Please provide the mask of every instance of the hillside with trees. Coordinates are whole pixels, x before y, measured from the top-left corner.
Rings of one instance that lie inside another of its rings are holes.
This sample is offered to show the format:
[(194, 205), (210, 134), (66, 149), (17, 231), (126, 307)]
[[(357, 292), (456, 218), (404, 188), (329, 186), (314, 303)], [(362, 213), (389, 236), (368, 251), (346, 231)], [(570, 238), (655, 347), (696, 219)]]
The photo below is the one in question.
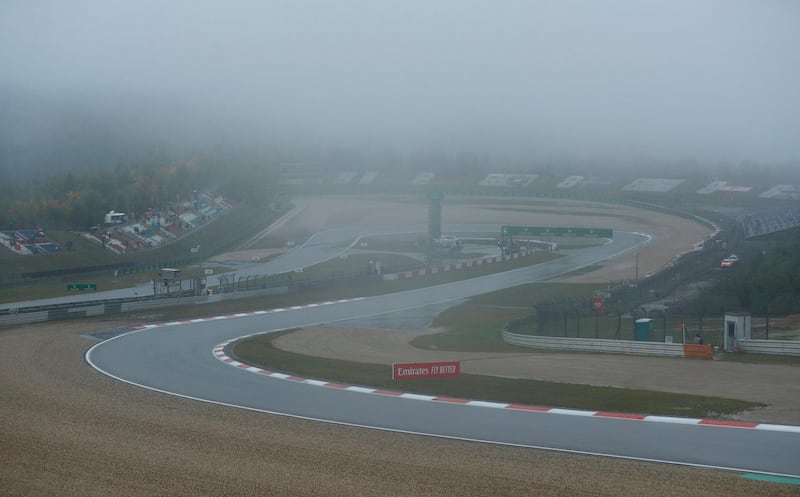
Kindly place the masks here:
[(694, 302), (693, 306), (697, 312), (704, 314), (727, 311), (744, 311), (759, 315), (784, 315), (800, 313), (800, 246), (797, 229), (793, 232), (784, 233), (780, 241), (761, 242), (756, 246), (746, 247), (746, 252), (740, 263), (730, 271), (725, 271), (712, 287), (708, 289)]
[(233, 165), (225, 163), (213, 155), (204, 155), (179, 163), (154, 163), (150, 162), (128, 163), (121, 162), (111, 169), (99, 170), (81, 173), (73, 172), (56, 173), (44, 179), (32, 181), (21, 187), (7, 186), (0, 200), (0, 229), (11, 229), (42, 226), (48, 229), (84, 229), (101, 223), (106, 212), (113, 210), (127, 213), (132, 218), (150, 208), (157, 208), (188, 199), (194, 190), (212, 190), (231, 198), (257, 206), (263, 206), (278, 188), (267, 168), (246, 163)]

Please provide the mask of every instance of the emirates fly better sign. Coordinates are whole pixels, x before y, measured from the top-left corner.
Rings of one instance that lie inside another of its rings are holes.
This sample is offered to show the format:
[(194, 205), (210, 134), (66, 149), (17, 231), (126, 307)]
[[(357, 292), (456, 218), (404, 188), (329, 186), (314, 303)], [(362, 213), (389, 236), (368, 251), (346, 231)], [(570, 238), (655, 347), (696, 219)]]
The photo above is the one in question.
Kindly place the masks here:
[(460, 375), (460, 361), (445, 361), (443, 362), (403, 363), (394, 363), (392, 373), (393, 380), (426, 378), (452, 377)]

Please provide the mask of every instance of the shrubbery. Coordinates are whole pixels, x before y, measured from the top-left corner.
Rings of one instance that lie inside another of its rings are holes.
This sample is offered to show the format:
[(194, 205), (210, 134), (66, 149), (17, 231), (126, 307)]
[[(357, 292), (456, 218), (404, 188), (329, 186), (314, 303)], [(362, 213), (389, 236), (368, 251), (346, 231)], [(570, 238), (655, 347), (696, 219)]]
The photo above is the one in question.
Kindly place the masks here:
[(712, 288), (707, 289), (694, 303), (697, 311), (705, 314), (723, 311), (743, 311), (761, 315), (772, 315), (800, 313), (800, 244), (796, 240), (775, 245), (764, 251), (754, 251), (742, 259), (732, 270), (725, 273)]

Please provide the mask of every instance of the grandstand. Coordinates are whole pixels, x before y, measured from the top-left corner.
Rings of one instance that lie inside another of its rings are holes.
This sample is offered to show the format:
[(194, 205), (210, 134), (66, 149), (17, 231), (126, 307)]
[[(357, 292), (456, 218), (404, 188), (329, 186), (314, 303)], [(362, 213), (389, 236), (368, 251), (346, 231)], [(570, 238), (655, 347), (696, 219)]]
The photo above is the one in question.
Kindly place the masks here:
[(122, 229), (128, 236), (142, 241), (147, 247), (159, 247), (164, 241), (164, 237), (160, 236), (141, 224), (136, 223), (131, 225), (126, 226)]
[(339, 175), (334, 179), (333, 184), (336, 185), (348, 185), (357, 177), (359, 173), (355, 171), (344, 171), (339, 173)]
[(754, 188), (750, 185), (736, 184), (731, 184), (726, 181), (716, 180), (701, 188), (695, 192), (702, 195), (709, 194), (716, 194), (720, 193), (727, 194), (735, 194), (748, 193)]
[(782, 185), (777, 185), (759, 194), (759, 198), (778, 199), (800, 199), (800, 187), (792, 185), (780, 184)]
[(413, 185), (429, 185), (434, 178), (436, 174), (429, 172), (422, 172), (415, 177), (412, 182)]
[(646, 192), (652, 192), (665, 193), (670, 192), (683, 183), (686, 180), (680, 179), (654, 178), (638, 178), (621, 188), (625, 191)]
[(365, 173), (364, 173), (359, 182), (360, 185), (368, 185), (372, 183), (378, 175), (380, 173), (373, 171), (369, 171)]
[(574, 186), (579, 185), (584, 178), (583, 176), (569, 176), (556, 185), (557, 188), (566, 189), (576, 187)]
[(23, 229), (18, 230), (0, 231), (0, 243), (13, 252), (20, 255), (50, 254), (61, 252), (62, 250), (61, 246), (47, 238), (43, 230)]
[(594, 190), (611, 190), (620, 185), (621, 181), (619, 178), (610, 177), (574, 175), (564, 178), (563, 180), (556, 184), (556, 188), (561, 189)]
[(84, 233), (83, 236), (87, 239), (94, 242), (99, 243), (105, 248), (116, 253), (127, 253), (131, 251), (131, 245), (128, 239), (121, 236), (117, 233), (109, 231), (110, 232), (96, 232)]
[(746, 238), (751, 238), (800, 227), (800, 206), (764, 209), (744, 214), (738, 217), (737, 220), (740, 224)]
[(479, 182), (480, 186), (505, 188), (522, 187), (522, 188), (529, 187), (539, 176), (535, 174), (489, 174)]
[(129, 221), (126, 216), (122, 223), (110, 222), (104, 229), (82, 234), (85, 238), (101, 245), (105, 249), (118, 253), (127, 253), (145, 249), (161, 247), (172, 239), (176, 239), (212, 220), (216, 219), (226, 210), (232, 208), (232, 204), (221, 196), (215, 196), (208, 193), (195, 192), (191, 200), (171, 204), (161, 209), (149, 208), (137, 219)]

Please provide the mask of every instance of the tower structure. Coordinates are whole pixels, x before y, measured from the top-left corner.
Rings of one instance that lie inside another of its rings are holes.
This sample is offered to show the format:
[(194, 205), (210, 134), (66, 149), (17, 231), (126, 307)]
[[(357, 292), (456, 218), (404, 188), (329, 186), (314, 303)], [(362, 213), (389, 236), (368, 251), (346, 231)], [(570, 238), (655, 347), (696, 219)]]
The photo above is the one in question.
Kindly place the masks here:
[(441, 206), (444, 195), (442, 192), (433, 191), (428, 193), (429, 211), (429, 241), (430, 243), (442, 237), (442, 210)]

